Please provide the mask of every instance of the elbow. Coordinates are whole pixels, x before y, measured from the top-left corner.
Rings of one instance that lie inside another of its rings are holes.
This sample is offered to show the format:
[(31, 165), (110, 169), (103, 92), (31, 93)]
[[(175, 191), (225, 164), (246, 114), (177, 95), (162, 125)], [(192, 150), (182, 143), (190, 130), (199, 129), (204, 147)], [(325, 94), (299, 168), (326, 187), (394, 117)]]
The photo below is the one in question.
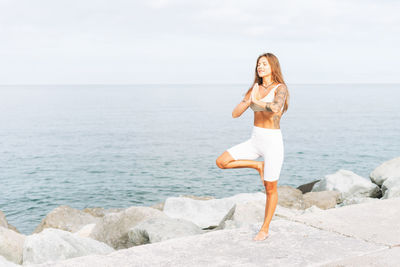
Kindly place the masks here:
[(232, 118), (236, 118), (240, 117), (242, 113), (232, 113)]

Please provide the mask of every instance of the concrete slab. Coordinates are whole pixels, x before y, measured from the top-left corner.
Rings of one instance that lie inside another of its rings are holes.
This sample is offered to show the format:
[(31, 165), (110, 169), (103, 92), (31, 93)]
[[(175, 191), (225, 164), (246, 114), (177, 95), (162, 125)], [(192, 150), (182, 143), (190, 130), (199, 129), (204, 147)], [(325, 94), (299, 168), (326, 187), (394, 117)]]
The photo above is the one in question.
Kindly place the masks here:
[(272, 221), (270, 227), (270, 237), (262, 241), (252, 241), (261, 226), (261, 223), (251, 225), (247, 228), (214, 231), (200, 235), (178, 238), (152, 244), (143, 245), (117, 251), (105, 256), (94, 255), (71, 259), (65, 261), (32, 266), (50, 267), (71, 266), (75, 267), (138, 266), (260, 266), (311, 266), (328, 263), (336, 260), (354, 257), (367, 253), (377, 252), (388, 248), (388, 246), (380, 245), (322, 230), (296, 222), (283, 219)]
[(396, 267), (400, 266), (400, 247), (394, 247), (392, 248), (356, 257), (354, 257), (337, 261), (327, 264), (320, 266), (329, 267), (357, 267), (361, 266), (366, 267)]
[(390, 246), (400, 245), (400, 198), (392, 198), (378, 201), (351, 205), (333, 209), (326, 210), (322, 212), (316, 212), (294, 216), (287, 219), (300, 222), (322, 229), (342, 234), (348, 236), (361, 239), (367, 241)]

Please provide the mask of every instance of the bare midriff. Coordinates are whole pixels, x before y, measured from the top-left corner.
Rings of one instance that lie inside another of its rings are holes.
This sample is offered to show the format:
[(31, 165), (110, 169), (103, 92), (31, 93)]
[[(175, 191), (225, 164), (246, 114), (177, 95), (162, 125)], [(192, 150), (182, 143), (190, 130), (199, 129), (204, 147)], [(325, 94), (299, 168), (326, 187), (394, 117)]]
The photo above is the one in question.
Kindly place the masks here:
[(282, 111), (276, 113), (267, 111), (255, 111), (254, 114), (254, 126), (263, 128), (274, 129), (280, 129), (280, 120), (282, 115)]

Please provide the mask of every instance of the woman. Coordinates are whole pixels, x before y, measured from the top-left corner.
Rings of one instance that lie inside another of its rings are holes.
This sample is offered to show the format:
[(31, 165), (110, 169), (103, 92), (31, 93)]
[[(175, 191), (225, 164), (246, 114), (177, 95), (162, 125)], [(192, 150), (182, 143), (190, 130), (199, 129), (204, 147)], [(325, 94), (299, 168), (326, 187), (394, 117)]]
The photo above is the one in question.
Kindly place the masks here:
[[(258, 170), (266, 192), (266, 202), (264, 222), (259, 232), (254, 238), (254, 240), (265, 240), (268, 236), (269, 225), (275, 210), (278, 200), (277, 185), (283, 162), (284, 154), (284, 149), (282, 135), (280, 128), (280, 120), (283, 114), (288, 109), (289, 97), (289, 93), (282, 76), (279, 62), (276, 56), (271, 53), (267, 53), (259, 56), (256, 63), (254, 84), (247, 92), (244, 98), (234, 109), (232, 113), (232, 118), (237, 118), (250, 107), (254, 112), (254, 125), (251, 137), (249, 140), (232, 147), (219, 156), (216, 161), (217, 166), (222, 169), (239, 168), (252, 168)], [(264, 157), (264, 162), (254, 160), (261, 156)]]

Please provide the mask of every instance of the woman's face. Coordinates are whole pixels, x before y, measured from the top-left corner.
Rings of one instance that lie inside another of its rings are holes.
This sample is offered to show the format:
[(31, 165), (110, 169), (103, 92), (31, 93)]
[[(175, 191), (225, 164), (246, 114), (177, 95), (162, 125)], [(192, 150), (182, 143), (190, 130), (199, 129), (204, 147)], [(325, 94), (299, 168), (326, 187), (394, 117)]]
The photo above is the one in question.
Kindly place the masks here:
[(257, 65), (257, 72), (259, 77), (264, 77), (270, 75), (271, 75), (271, 68), (266, 57), (264, 57), (264, 56), (260, 58)]

